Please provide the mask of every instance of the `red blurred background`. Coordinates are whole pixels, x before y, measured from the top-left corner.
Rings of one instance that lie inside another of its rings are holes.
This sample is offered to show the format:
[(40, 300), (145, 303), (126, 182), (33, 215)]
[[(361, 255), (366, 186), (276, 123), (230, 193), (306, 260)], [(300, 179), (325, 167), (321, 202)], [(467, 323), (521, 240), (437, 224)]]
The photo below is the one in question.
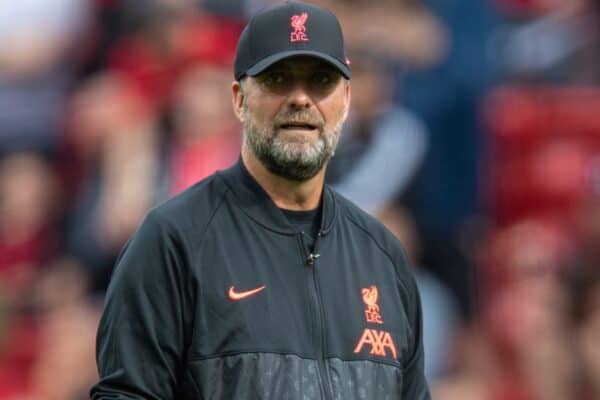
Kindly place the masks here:
[[(424, 307), (426, 372), (436, 400), (588, 400), (600, 398), (600, 2), (593, 0), (463, 0), (457, 3), (432, 0), (314, 0), (340, 16), (352, 66), (353, 106), (336, 154), (328, 167), (328, 183), (377, 217), (402, 241), (413, 265)], [(0, 399), (83, 400), (96, 379), (94, 338), (105, 292), (117, 254), (150, 208), (238, 159), (242, 129), (231, 111), (230, 88), (236, 41), (249, 15), (273, 0), (23, 0), (0, 3)]]

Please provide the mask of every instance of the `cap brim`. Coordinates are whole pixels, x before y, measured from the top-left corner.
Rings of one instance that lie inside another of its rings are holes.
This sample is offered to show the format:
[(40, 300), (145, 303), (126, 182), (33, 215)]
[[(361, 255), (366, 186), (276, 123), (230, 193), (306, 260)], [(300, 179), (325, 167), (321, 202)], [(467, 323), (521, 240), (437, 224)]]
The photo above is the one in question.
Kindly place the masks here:
[(286, 51), (275, 54), (261, 60), (247, 70), (245, 75), (254, 76), (258, 75), (272, 65), (284, 59), (297, 56), (309, 56), (323, 60), (330, 64), (340, 71), (341, 74), (347, 79), (351, 79), (351, 72), (349, 67), (335, 58), (320, 52), (304, 50), (295, 50), (291, 51)]

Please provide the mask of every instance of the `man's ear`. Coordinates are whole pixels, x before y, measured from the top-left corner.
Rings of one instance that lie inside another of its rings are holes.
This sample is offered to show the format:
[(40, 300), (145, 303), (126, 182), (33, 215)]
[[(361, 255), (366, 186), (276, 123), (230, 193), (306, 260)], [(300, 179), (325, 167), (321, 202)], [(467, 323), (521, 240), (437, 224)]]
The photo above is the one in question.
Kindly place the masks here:
[(241, 122), (243, 122), (243, 110), (244, 98), (245, 94), (239, 81), (232, 81), (232, 103), (234, 112), (237, 118)]
[(345, 89), (344, 87), (345, 93), (345, 111), (343, 119), (345, 121), (348, 115), (350, 107), (351, 99), (351, 84), (349, 80), (348, 79), (345, 83)]

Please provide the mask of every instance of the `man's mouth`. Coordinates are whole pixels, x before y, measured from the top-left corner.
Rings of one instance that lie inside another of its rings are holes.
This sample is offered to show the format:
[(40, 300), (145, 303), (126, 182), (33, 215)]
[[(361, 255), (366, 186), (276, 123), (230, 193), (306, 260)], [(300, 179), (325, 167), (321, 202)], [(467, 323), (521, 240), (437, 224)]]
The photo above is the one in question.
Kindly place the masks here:
[(291, 130), (303, 130), (310, 131), (314, 130), (318, 128), (317, 125), (316, 125), (309, 123), (292, 121), (294, 122), (288, 122), (280, 124), (279, 127), (280, 129)]

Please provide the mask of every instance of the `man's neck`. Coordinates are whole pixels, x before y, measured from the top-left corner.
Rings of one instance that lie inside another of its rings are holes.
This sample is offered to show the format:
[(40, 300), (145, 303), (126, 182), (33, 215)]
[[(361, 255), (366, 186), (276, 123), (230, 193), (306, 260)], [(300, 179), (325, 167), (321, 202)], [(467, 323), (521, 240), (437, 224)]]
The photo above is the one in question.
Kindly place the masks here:
[(279, 208), (298, 211), (314, 209), (318, 207), (323, 189), (325, 172), (325, 168), (321, 169), (313, 178), (301, 182), (289, 180), (270, 172), (250, 150), (242, 148), (242, 158), (244, 165), (250, 174), (267, 193), (272, 200)]

